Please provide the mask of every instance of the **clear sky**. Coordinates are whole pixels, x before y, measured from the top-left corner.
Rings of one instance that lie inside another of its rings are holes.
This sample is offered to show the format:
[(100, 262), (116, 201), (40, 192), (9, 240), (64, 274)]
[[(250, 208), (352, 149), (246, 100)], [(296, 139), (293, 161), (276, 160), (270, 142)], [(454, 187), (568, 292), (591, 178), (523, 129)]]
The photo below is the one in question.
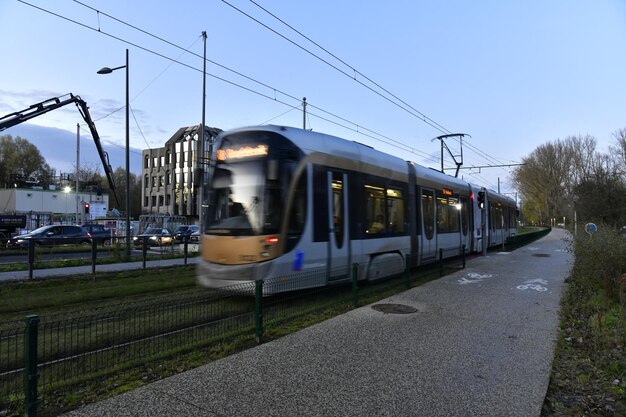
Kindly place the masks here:
[[(601, 151), (608, 151), (612, 132), (626, 127), (626, 4), (623, 0), (437, 1), (407, 0), (372, 1), (325, 0), (311, 1), (277, 0), (136, 1), (0, 0), (0, 31), (2, 58), (0, 65), (0, 116), (49, 98), (72, 92), (86, 100), (103, 140), (124, 146), (124, 110), (102, 118), (125, 104), (125, 74), (122, 69), (108, 75), (96, 75), (97, 69), (124, 65), (126, 47), (130, 50), (131, 146), (138, 149), (161, 146), (180, 127), (200, 123), (202, 115), (202, 31), (207, 31), (207, 45), (206, 124), (224, 129), (266, 123), (303, 127), (301, 97), (308, 98), (306, 128), (365, 143), (388, 153), (431, 167), (439, 167), (439, 142), (431, 140), (442, 133), (461, 132), (471, 135), (464, 148), (464, 167), (516, 163), (541, 144), (572, 135), (596, 136)], [(513, 192), (508, 169), (461, 170), (465, 179), (495, 188), (499, 177), (503, 192)], [(74, 131), (81, 117), (72, 105), (35, 119), (29, 123)], [(296, 33), (294, 28), (331, 54)], [(456, 154), (459, 146), (448, 143)], [(75, 155), (68, 149), (68, 161)]]

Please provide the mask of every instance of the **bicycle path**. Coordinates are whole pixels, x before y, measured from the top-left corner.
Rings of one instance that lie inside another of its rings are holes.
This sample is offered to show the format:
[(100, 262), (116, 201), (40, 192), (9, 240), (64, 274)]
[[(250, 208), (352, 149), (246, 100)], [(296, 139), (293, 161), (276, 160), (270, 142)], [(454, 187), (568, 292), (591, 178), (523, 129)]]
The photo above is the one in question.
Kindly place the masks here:
[(383, 313), (367, 305), (277, 340), (68, 413), (68, 417), (99, 416), (206, 416), (210, 417), (243, 416), (539, 416), (547, 388), (558, 330), (558, 318), (560, 297), (573, 260), (565, 247), (563, 230), (554, 229), (549, 235), (512, 253), (494, 253), (472, 260), (465, 269), (381, 301), (374, 305), (394, 304), (414, 308), (416, 312), (408, 314)]

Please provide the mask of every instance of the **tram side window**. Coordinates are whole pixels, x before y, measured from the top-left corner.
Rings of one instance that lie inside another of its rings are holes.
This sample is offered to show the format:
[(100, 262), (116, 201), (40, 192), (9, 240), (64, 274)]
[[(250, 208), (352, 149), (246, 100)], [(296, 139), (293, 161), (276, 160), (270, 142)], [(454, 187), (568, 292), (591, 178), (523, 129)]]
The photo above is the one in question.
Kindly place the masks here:
[(461, 197), (461, 222), (462, 232), (464, 236), (467, 235), (468, 231), (469, 217), (469, 210), (468, 201), (467, 197)]
[(405, 205), (404, 206), (403, 192), (400, 190), (388, 188), (387, 191), (387, 202), (389, 223), (391, 234), (404, 234), (406, 230)]
[(343, 205), (344, 197), (343, 174), (339, 172), (332, 172), (332, 202), (333, 218), (335, 238), (338, 248), (341, 248), (343, 244), (344, 226), (344, 203)]
[(364, 185), (365, 199), (365, 213), (367, 230), (366, 228), (366, 236), (377, 235), (381, 235), (385, 234), (387, 221), (386, 219), (385, 206), (385, 192), (383, 187), (381, 187), (370, 185)]
[(422, 194), (422, 207), (424, 227), (424, 234), (427, 240), (433, 239), (434, 233), (435, 202), (433, 191), (424, 190)]
[(306, 170), (301, 173), (301, 174), (296, 185), (291, 206), (289, 208), (289, 220), (287, 242), (286, 250), (289, 251), (295, 247), (303, 232), (306, 220), (307, 208), (307, 179)]
[(329, 213), (328, 214), (327, 170), (325, 167), (318, 165), (314, 165), (313, 172), (313, 210), (314, 242), (321, 242), (328, 241), (328, 237), (329, 229), (328, 225)]
[(377, 236), (384, 235), (388, 233), (392, 235), (404, 234), (406, 231), (406, 215), (404, 197), (404, 192), (398, 189), (366, 184), (364, 187), (365, 200), (366, 236)]
[(437, 229), (438, 233), (458, 233), (460, 229), (460, 206), (458, 198), (448, 197), (438, 193), (437, 196)]

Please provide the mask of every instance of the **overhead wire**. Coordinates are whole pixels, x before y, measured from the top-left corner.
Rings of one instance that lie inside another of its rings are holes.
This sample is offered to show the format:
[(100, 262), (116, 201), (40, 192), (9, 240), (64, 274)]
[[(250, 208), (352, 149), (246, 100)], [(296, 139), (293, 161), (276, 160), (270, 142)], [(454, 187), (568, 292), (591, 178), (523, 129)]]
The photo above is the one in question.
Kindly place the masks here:
[[(353, 71), (353, 73), (359, 75), (392, 97), (416, 112), (433, 123), (438, 126), (443, 133), (451, 133), (451, 131), (430, 118), (390, 91), (364, 74), (348, 63), (306, 35), (301, 31), (297, 29), (258, 3), (254, 0), (248, 0), (254, 5), (317, 47)], [(238, 8), (235, 7), (226, 0), (221, 1), (247, 17), (293, 44), (306, 51), (315, 57), (343, 74), (348, 76), (356, 81), (356, 77), (352, 77), (345, 72), (340, 70), (335, 66), (322, 59), (290, 39), (264, 24)], [(485, 152), (467, 142), (467, 147), (474, 151), (475, 154), (485, 159), (490, 163), (503, 164)]]
[[(190, 65), (143, 46), (107, 32), (100, 27), (96, 28), (59, 14), (27, 2), (24, 0), (18, 0), (19, 2), (59, 18), (78, 25), (84, 28), (94, 31), (152, 54), (198, 72), (203, 71)], [(357, 128), (360, 127), (367, 131), (376, 133), (356, 123), (351, 122), (332, 113), (321, 109), (317, 107), (311, 106), (334, 117), (347, 122), (357, 127), (356, 129), (331, 121), (327, 118), (317, 115), (311, 114), (321, 119), (375, 140), (376, 140), (412, 153), (419, 152), (413, 148), (407, 147), (401, 142), (384, 136), (385, 141), (369, 134), (364, 133)], [(279, 99), (257, 91), (214, 74), (206, 73), (208, 76), (257, 95), (290, 107), (291, 105)], [(228, 68), (211, 60), (206, 61), (212, 63), (266, 87), (295, 100), (300, 100), (292, 95), (288, 94), (243, 74)], [(130, 27), (135, 27), (116, 18), (114, 19), (121, 23), (126, 24)], [(108, 14), (98, 11), (90, 7), (93, 10), (108, 17)], [(180, 49), (186, 49), (166, 41), (169, 44), (175, 46)], [(157, 39), (161, 39), (159, 36), (151, 35)], [(192, 55), (200, 56), (189, 51)], [(147, 34), (148, 32), (138, 29)], [(82, 5), (84, 4), (73, 0)], [(396, 142), (395, 146), (392, 142)]]
[[(201, 70), (183, 62), (125, 39), (102, 30), (100, 23), (100, 14), (168, 44), (183, 51), (182, 56), (185, 52), (203, 59), (202, 56), (142, 29), (76, 0), (73, 1), (98, 13), (98, 28), (94, 28), (88, 25), (38, 6), (29, 3), (23, 0), (18, 1), (29, 6), (80, 26), (97, 32), (132, 46), (170, 61), (170, 66), (175, 63), (198, 72)], [(404, 143), (381, 134), (311, 104), (307, 102), (308, 106), (352, 125), (354, 129), (319, 115), (309, 112), (313, 116), (359, 134), (389, 145), (421, 156), (431, 161), (437, 161), (433, 156), (409, 146)], [(354, 80), (360, 84), (438, 130), (449, 133), (450, 131), (412, 107), (360, 72), (274, 15), (251, 0), (256, 5), (341, 62), (376, 86), (415, 111), (419, 116), (408, 110), (360, 81)], [(295, 107), (275, 97), (277, 92), (293, 100), (299, 100), (298, 98), (209, 59), (208, 62), (273, 91), (274, 97), (268, 95), (213, 74), (207, 73), (208, 76), (241, 89), (292, 108), (288, 112), (292, 111)], [(301, 49), (321, 60), (342, 73), (352, 78), (349, 74), (324, 60), (256, 19), (235, 7), (226, 1), (221, 0), (226, 4), (242, 13)], [(490, 156), (475, 148), (479, 152), (488, 157)], [(137, 95), (141, 94), (155, 79)], [(120, 110), (123, 106), (110, 114)]]
[[(438, 127), (445, 133), (452, 133), (449, 130), (409, 104), (361, 72), (340, 58), (335, 54), (331, 52), (291, 25), (253, 0), (248, 0), (253, 4), (283, 24), (311, 43), (316, 46), (341, 63), (352, 70), (355, 75), (358, 74), (365, 79), (392, 97), (416, 112), (420, 115), (428, 120)], [(357, 77), (349, 77), (354, 79)], [(226, 3), (226, 0), (221, 0)]]
[(428, 118), (421, 116), (392, 100), (349, 74), (321, 57), (312, 52), (290, 39), (280, 33), (247, 13), (233, 5), (226, 0), (222, 0), (222, 2), (269, 30), (290, 43), (321, 61), (325, 63), (339, 72), (352, 79), (363, 86), (392, 104), (411, 114), (442, 133), (449, 133), (449, 131), (443, 129), (435, 123), (431, 122)]

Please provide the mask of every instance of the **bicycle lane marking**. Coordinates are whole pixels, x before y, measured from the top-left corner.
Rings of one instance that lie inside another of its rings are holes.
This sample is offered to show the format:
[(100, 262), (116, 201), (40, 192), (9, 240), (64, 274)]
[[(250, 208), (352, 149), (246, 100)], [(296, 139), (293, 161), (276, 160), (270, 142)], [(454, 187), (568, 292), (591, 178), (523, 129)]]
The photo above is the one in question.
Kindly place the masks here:
[(544, 292), (548, 290), (547, 286), (548, 282), (546, 280), (540, 279), (530, 279), (532, 280), (527, 280), (522, 284), (515, 287), (519, 290), (525, 291), (530, 289), (531, 290), (535, 290), (539, 292)]
[(474, 284), (482, 282), (484, 279), (493, 277), (493, 275), (491, 274), (484, 274), (472, 272), (466, 274), (467, 276), (457, 280), (460, 286), (461, 285)]

